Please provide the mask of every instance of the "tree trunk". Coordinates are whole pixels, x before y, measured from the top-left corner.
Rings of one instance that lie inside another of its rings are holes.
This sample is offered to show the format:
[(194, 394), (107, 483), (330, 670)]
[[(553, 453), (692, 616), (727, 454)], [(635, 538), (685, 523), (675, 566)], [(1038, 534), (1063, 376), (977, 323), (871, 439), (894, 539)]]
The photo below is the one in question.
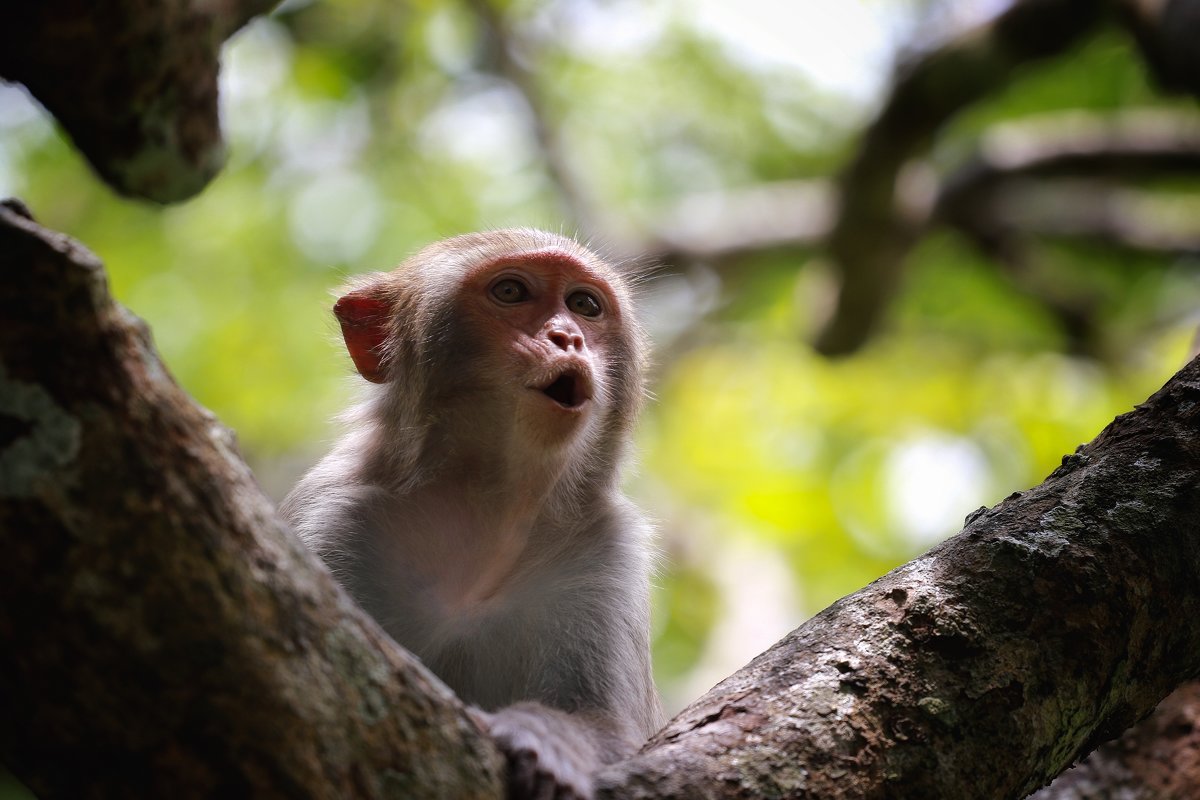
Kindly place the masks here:
[(353, 605), (278, 518), (236, 453), (231, 433), (181, 391), (157, 359), (146, 326), (110, 299), (101, 265), (93, 255), (67, 237), (41, 229), (12, 204), (0, 207), (0, 544), (0, 708), (0, 760), (42, 798), (129, 797), (382, 798), (499, 796), (501, 760), (452, 694)]
[[(0, 206), (0, 653), (1, 760), (46, 800), (56, 797), (499, 797), (501, 759), (449, 691), (359, 612), (276, 516), (236, 454), (229, 433), (177, 388), (153, 352), (145, 326), (109, 299), (100, 263), (79, 244), (34, 224), (17, 203)], [(637, 755), (600, 773), (605, 797), (1020, 798), (1147, 713), (1182, 680), (1200, 675), (1200, 369), (1197, 360), (1137, 410), (1119, 418), (1039, 486), (971, 516), (964, 532), (816, 616), (678, 716)]]

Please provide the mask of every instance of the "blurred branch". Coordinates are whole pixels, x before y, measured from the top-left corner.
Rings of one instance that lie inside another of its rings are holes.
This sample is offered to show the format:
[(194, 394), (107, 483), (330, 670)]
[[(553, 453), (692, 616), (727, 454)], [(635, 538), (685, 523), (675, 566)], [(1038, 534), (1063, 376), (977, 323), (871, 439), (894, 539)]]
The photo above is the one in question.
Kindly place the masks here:
[(1151, 192), (1123, 187), (1116, 180), (1136, 182), (1159, 178), (1200, 177), (1200, 117), (1195, 115), (1129, 112), (1111, 116), (1071, 113), (998, 126), (986, 134), (974, 158), (947, 178), (934, 206), (934, 218), (963, 231), (994, 257), (998, 240), (1039, 235), (1092, 238), (1131, 250), (1165, 254), (1191, 253), (1200, 250), (1200, 225), (1188, 214), (1164, 214), (1164, 203)]
[(528, 109), (531, 126), (545, 165), (546, 172), (558, 194), (563, 212), (583, 239), (603, 234), (606, 216), (595, 202), (571, 160), (538, 84), (536, 65), (541, 45), (521, 33), (490, 0), (466, 0), (483, 26), (493, 72), (511, 85), (523, 99)]
[(1195, 114), (1129, 111), (1108, 115), (1075, 112), (1049, 115), (1020, 122), (997, 125), (982, 136), (981, 144), (971, 161), (946, 179), (935, 209), (943, 219), (954, 220), (961, 209), (968, 208), (1003, 184), (1021, 180), (1077, 176), (1128, 180), (1155, 177), (1200, 174), (1200, 117)]
[(1069, 293), (1039, 277), (1030, 257), (1028, 241), (1036, 236), (1087, 239), (1127, 250), (1170, 256), (1200, 253), (1200, 224), (1191, 213), (1170, 213), (1168, 203), (1150, 191), (1126, 188), (1114, 182), (1200, 176), (1200, 119), (1194, 115), (1129, 112), (1118, 115), (1060, 114), (997, 127), (984, 136), (978, 152), (968, 164), (948, 177), (935, 205), (935, 219), (960, 230), (988, 257), (1004, 267), (1013, 286), (1046, 308), (1058, 320), (1073, 352), (1096, 355), (1096, 299)]
[(217, 96), (218, 56), (223, 41), (254, 16), (270, 10), (278, 0), (226, 0), (217, 4), (184, 0), (107, 0), (98, 4), (76, 0), (51, 0), (8, 4), (0, 17), (0, 77), (22, 83), (53, 114), (102, 178), (118, 192), (162, 203), (184, 200), (200, 191), (224, 164), (224, 145), (219, 126)]
[[(1200, 176), (1200, 116), (1192, 114), (1127, 112), (1118, 115), (1058, 114), (997, 126), (984, 135), (978, 153), (942, 181), (928, 167), (910, 170), (911, 182), (922, 186), (896, 200), (900, 217), (924, 220), (924, 227), (944, 223), (983, 240), (1006, 234), (1090, 237), (1142, 252), (1173, 254), (1195, 252), (1200, 242), (1200, 222), (1170, 218), (1155, 206), (1153, 192), (1122, 187), (1112, 181)], [(811, 248), (820, 246), (834, 232), (838, 190), (828, 181), (815, 179), (772, 183), (740, 189), (688, 195), (649, 218), (647, 238), (635, 245), (637, 251), (668, 262), (727, 259), (769, 248)]]
[[(1120, 182), (1200, 177), (1200, 116), (1188, 113), (1135, 111), (1111, 115), (1082, 113), (1052, 114), (995, 126), (983, 136), (978, 150), (965, 164), (941, 180), (929, 166), (906, 168), (907, 181), (919, 188), (896, 199), (901, 218), (923, 220), (922, 233), (939, 224), (959, 230), (1005, 271), (1014, 288), (1045, 307), (1060, 323), (1074, 352), (1094, 354), (1096, 298), (1072, 294), (1039, 278), (1027, 245), (1035, 236), (1098, 241), (1133, 252), (1172, 256), (1200, 253), (1200, 223), (1189, 208), (1180, 208), (1160, 192), (1123, 186)], [(669, 267), (702, 261), (724, 275), (745, 256), (769, 249), (819, 249), (833, 230), (838, 191), (830, 182), (816, 179), (775, 183), (746, 188), (686, 196), (649, 218), (647, 239), (629, 248)]]
[(1200, 95), (1200, 48), (1196, 47), (1200, 39), (1200, 3), (1196, 0), (1120, 0), (1118, 6), (1123, 12), (1123, 19), (1139, 46), (1145, 60), (1159, 85), (1165, 90)]
[(829, 245), (831, 254), (841, 274), (841, 288), (835, 313), (818, 339), (817, 348), (830, 356), (852, 352), (867, 339), (899, 284), (902, 262), (928, 220), (924, 202), (902, 179), (903, 166), (926, 153), (937, 131), (960, 110), (1010, 82), (1021, 64), (1064, 52), (1092, 29), (1108, 5), (1094, 0), (1019, 0), (988, 23), (965, 32), (901, 65), (879, 114), (865, 132), (855, 157), (840, 178), (841, 199)]
[(835, 199), (831, 182), (820, 180), (799, 180), (772, 183), (748, 188), (700, 193), (688, 195), (664, 211), (653, 216), (648, 226), (649, 237), (636, 248), (658, 260), (673, 262), (696, 260), (720, 260), (775, 247), (815, 247), (823, 243), (832, 227)]
[(1019, 181), (1010, 186), (1001, 185), (970, 211), (960, 213), (952, 223), (990, 260), (1000, 266), (1015, 289), (1050, 312), (1058, 321), (1072, 353), (1098, 357), (1098, 298), (1044, 276), (1037, 266), (1031, 245), (1034, 237), (1065, 238), (1103, 243), (1125, 250), (1169, 257), (1200, 253), (1200, 223), (1189, 213), (1164, 214), (1163, 202), (1148, 192), (1124, 189), (1094, 181), (1026, 185)]
[[(1200, 222), (1191, 213), (1170, 215), (1163, 210), (1165, 203), (1151, 192), (1121, 188), (1103, 182), (1083, 180), (1046, 185), (1020, 183), (997, 186), (985, 196), (974, 199), (970, 208), (959, 209), (947, 222), (963, 231), (976, 241), (994, 241), (1001, 238), (1039, 236), (1090, 240), (1137, 252), (1169, 256), (1200, 254)], [(988, 255), (996, 255), (991, 248), (984, 248)]]

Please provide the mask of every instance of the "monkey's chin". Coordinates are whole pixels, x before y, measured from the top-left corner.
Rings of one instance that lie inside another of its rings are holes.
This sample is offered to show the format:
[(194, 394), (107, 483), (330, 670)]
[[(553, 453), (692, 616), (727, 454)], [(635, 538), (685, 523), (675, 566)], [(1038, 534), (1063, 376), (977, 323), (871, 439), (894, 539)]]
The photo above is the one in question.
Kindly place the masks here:
[(555, 453), (577, 441), (589, 427), (593, 401), (589, 399), (572, 404), (566, 404), (548, 396), (539, 389), (526, 391), (523, 411), (520, 415), (521, 427), (525, 429), (529, 441), (541, 449), (543, 454)]

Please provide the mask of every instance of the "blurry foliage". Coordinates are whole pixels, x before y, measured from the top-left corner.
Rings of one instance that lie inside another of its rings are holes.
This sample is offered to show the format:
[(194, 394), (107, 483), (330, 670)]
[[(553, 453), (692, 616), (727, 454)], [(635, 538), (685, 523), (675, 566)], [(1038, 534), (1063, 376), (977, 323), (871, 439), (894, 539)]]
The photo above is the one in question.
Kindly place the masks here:
[[(1069, 452), (1158, 387), (1186, 358), (1200, 292), (1195, 261), (1148, 258), (1081, 243), (1034, 243), (1039, 291), (1019, 290), (1001, 268), (949, 234), (930, 237), (918, 247), (885, 331), (864, 353), (842, 361), (824, 361), (804, 342), (830, 308), (830, 280), (818, 254), (781, 248), (720, 265), (688, 265), (643, 287), (647, 316), (659, 345), (654, 404), (643, 424), (638, 478), (629, 487), (660, 522), (664, 549), (656, 623), (657, 669), (672, 706), (726, 674), (815, 611), (960, 529), (964, 514), (1039, 482)], [(243, 450), (270, 493), (278, 499), (334, 435), (330, 419), (352, 396), (355, 379), (336, 345), (329, 293), (350, 273), (387, 268), (429, 240), (472, 229), (518, 224), (571, 229), (535, 136), (530, 107), (519, 91), (496, 74), (483, 27), (468, 6), (443, 0), (291, 2), (243, 31), (227, 50), (222, 103), (232, 154), (230, 166), (198, 199), (174, 208), (152, 208), (115, 198), (14, 87), (0, 87), (0, 192), (22, 196), (42, 223), (80, 239), (106, 262), (116, 296), (149, 322), (166, 361), (183, 386), (237, 431)], [(637, 232), (650, 212), (686, 194), (837, 172), (869, 108), (783, 63), (750, 63), (692, 18), (689, 3), (602, 0), (505, 3), (545, 114), (591, 195), (619, 224)], [(1029, 71), (999, 96), (956, 119), (934, 155), (951, 166), (991, 124), (1051, 110), (1162, 105), (1124, 39), (1105, 34), (1068, 57)], [(1086, 300), (1100, 341), (1090, 358), (1069, 355), (1062, 326), (1038, 292)], [(1195, 183), (1183, 181), (1165, 196), (1168, 207), (1195, 214)], [(811, 4), (763, 28), (806, 25), (833, 5)], [(867, 6), (890, 20), (911, 12), (909, 4), (880, 2)]]
[(1132, 106), (1194, 106), (1193, 100), (1165, 98), (1150, 85), (1148, 75), (1141, 66), (1136, 50), (1125, 33), (1105, 31), (1076, 49), (1065, 58), (1023, 68), (1018, 78), (987, 102), (967, 110), (952, 126), (952, 134), (972, 140), (990, 125), (1030, 115), (1067, 109), (1116, 110)]

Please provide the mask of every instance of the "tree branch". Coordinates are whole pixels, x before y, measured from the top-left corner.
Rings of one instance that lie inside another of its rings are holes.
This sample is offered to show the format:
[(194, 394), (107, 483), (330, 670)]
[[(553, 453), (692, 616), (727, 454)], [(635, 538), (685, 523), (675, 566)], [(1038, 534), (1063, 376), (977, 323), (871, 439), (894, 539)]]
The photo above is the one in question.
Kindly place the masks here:
[(571, 158), (544, 99), (535, 69), (529, 63), (538, 59), (541, 44), (521, 35), (492, 0), (468, 0), (468, 4), (482, 25), (490, 43), (491, 67), (494, 73), (508, 83), (523, 99), (528, 111), (530, 125), (540, 152), (546, 174), (558, 196), (560, 209), (585, 237), (604, 233), (610, 221), (597, 203)]
[(738, 798), (772, 796), (823, 798), (1020, 798), (1138, 719), (1180, 683), (1200, 673), (1200, 358), (1136, 410), (1118, 418), (1038, 486), (971, 515), (962, 533), (817, 615), (679, 715), (634, 758), (602, 773), (603, 796), (615, 798)]
[(639, 244), (638, 251), (657, 261), (664, 260), (668, 262), (727, 259), (776, 247), (819, 247), (832, 229), (835, 198), (829, 181), (812, 179), (774, 182), (744, 188), (692, 194), (683, 197), (652, 219), (649, 224), (650, 239)]
[(1200, 4), (1194, 0), (1120, 0), (1118, 6), (1123, 12), (1123, 18), (1138, 44), (1145, 60), (1158, 83), (1165, 90), (1200, 95), (1200, 53), (1194, 44), (1200, 39)]
[[(1132, 252), (1170, 256), (1200, 254), (1200, 223), (1187, 214), (1171, 213), (1170, 202), (1151, 192), (1114, 187), (1105, 183), (1088, 181), (1060, 182), (1051, 184), (1016, 183), (998, 186), (995, 190), (955, 209), (948, 222), (977, 242), (993, 243), (1005, 239), (1025, 240), (1034, 236), (1066, 238), (1107, 244)], [(997, 257), (995, 246), (985, 246), (982, 250), (990, 257)]]
[(41, 797), (290, 797), (500, 797), (501, 758), (449, 690), (359, 611), (279, 520), (238, 456), (229, 432), (181, 391), (156, 357), (146, 326), (110, 299), (100, 262), (72, 239), (40, 228), (17, 203), (0, 204), (0, 549), (0, 705), (7, 719), (0, 729), (0, 760)]
[[(917, 204), (904, 197), (903, 166), (926, 152), (939, 129), (960, 110), (1010, 82), (1018, 65), (1064, 52), (1092, 28), (1107, 5), (1089, 0), (1018, 0), (988, 24), (969, 30), (901, 67), (881, 110), (865, 133), (855, 157), (840, 178), (841, 200), (830, 242), (830, 252), (841, 273), (842, 284), (835, 312), (816, 343), (822, 353), (837, 355), (853, 352), (869, 337), (899, 283), (902, 262), (928, 219)], [(916, 217), (905, 211), (917, 207)]]
[[(1200, 121), (1193, 115), (1153, 112), (1128, 112), (1106, 116), (1079, 113), (1055, 114), (1020, 123), (997, 126), (983, 137), (980, 147), (970, 161), (947, 178), (935, 205), (935, 215), (942, 221), (984, 238), (1015, 231), (1097, 237), (1141, 250), (1188, 251), (1198, 239), (1196, 228), (1181, 229), (1157, 219), (1160, 215), (1138, 214), (1137, 194), (1112, 188), (1109, 182), (1200, 174)], [(1085, 185), (1061, 182), (1064, 177), (1087, 180)]]
[(217, 102), (218, 56), (222, 42), (252, 17), (270, 10), (279, 0), (225, 0), (216, 4), (183, 0), (105, 0), (99, 3), (80, 0), (50, 0), (7, 4), (0, 27), (0, 76), (23, 83), (60, 123), (102, 178), (118, 192), (163, 203), (185, 199), (199, 192), (224, 164), (224, 146), (219, 126)]
[[(1050, 114), (1019, 122), (994, 126), (983, 135), (977, 151), (961, 166), (942, 179), (929, 175), (935, 199), (931, 204), (897, 198), (897, 212), (904, 218), (951, 225), (974, 237), (992, 238), (999, 234), (1089, 237), (1140, 252), (1178, 254), (1200, 250), (1200, 227), (1188, 219), (1171, 219), (1155, 208), (1153, 192), (1122, 187), (1114, 182), (1200, 175), (1200, 118), (1189, 114), (1138, 111), (1107, 115), (1074, 112)], [(637, 244), (637, 251), (665, 261), (721, 260), (774, 247), (817, 248), (835, 232), (836, 188), (826, 180), (772, 182), (746, 188), (685, 196), (652, 217), (647, 227), (650, 237)]]
[(1196, 174), (1200, 169), (1200, 119), (1194, 114), (1140, 110), (1101, 115), (1083, 112), (1052, 113), (1019, 122), (995, 125), (985, 133), (973, 158), (947, 179), (937, 206), (947, 211), (1003, 183), (1032, 178), (1086, 177), (1112, 179), (1143, 179), (1148, 177)]

